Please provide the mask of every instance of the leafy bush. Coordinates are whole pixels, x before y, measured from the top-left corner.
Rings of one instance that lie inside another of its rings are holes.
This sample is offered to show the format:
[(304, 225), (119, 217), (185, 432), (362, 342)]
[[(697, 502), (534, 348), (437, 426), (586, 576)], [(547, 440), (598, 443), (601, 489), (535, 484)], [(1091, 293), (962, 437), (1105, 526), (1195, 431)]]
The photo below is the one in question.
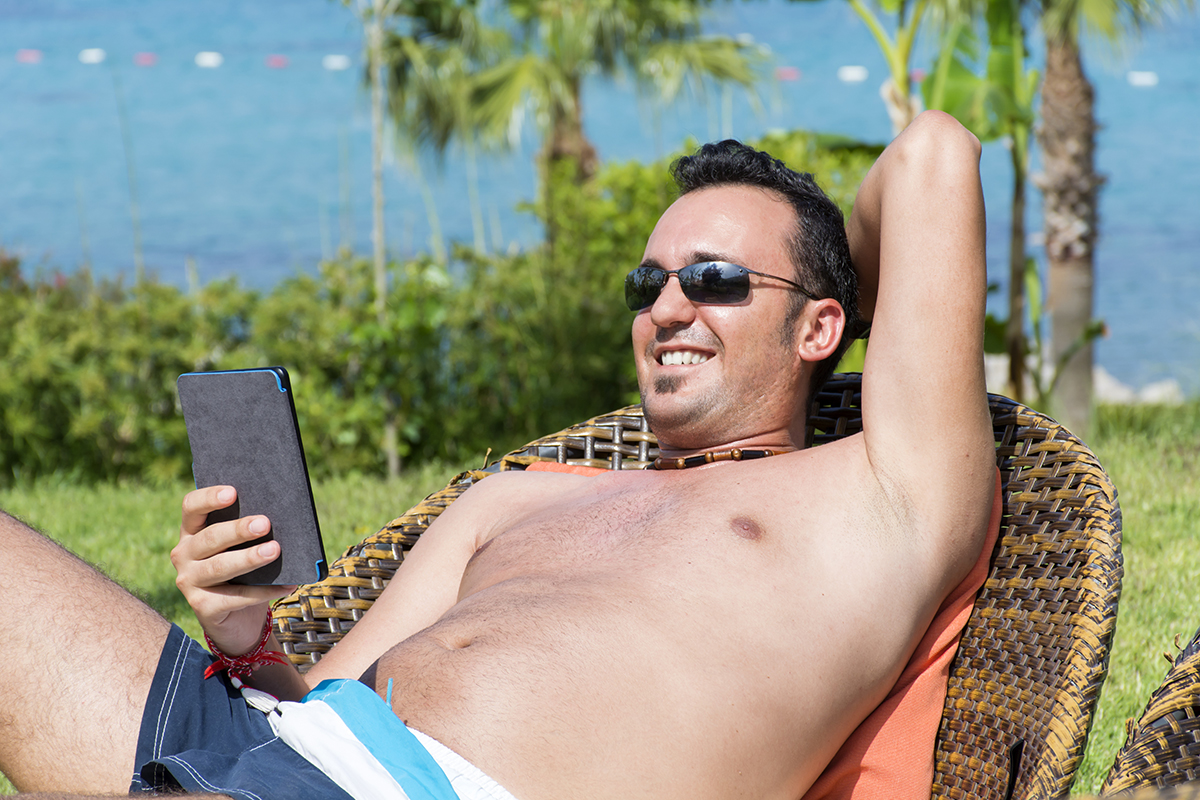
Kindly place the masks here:
[(388, 266), (387, 312), (382, 322), (375, 311), (373, 266), (368, 259), (348, 256), (321, 265), (317, 276), (302, 275), (284, 281), (260, 302), (255, 318), (252, 344), (257, 356), (246, 366), (285, 365), (293, 377), (296, 404), (310, 469), (320, 475), (353, 472), (381, 473), (385, 467), (382, 432), (389, 417), (396, 419), (399, 434), (397, 449), (402, 458), (416, 454), (427, 459), (433, 452), (426, 435), (441, 404), (442, 347), (447, 294), (452, 286), (443, 268), (426, 259)]
[(0, 342), (0, 476), (13, 478), (56, 473), (87, 479), (133, 476), (177, 477), (180, 464), (188, 464), (185, 430), (179, 425), (174, 380), (181, 372), (213, 366), (215, 357), (237, 349), (246, 326), (242, 314), (248, 297), (231, 286), (214, 286), (192, 299), (171, 287), (147, 281), (128, 290), (118, 282), (95, 283), (86, 271), (69, 278), (12, 281), (0, 297), (0, 320), (4, 321), (5, 336)]

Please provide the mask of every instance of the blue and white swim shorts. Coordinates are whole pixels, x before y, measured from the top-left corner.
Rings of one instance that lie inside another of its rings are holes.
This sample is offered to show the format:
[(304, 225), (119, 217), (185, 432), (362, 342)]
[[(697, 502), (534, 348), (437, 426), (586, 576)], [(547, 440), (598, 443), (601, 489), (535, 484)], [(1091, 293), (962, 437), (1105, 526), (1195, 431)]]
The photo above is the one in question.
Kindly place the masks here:
[(312, 798), (322, 800), (515, 800), (511, 794), (473, 765), (437, 741), (405, 726), (378, 695), (359, 681), (324, 681), (300, 703), (280, 702), (269, 695), (249, 689), (239, 691), (222, 675), (205, 681), (202, 674), (214, 658), (174, 625), (163, 650), (144, 711), (130, 793), (166, 790), (219, 793), (241, 800)]

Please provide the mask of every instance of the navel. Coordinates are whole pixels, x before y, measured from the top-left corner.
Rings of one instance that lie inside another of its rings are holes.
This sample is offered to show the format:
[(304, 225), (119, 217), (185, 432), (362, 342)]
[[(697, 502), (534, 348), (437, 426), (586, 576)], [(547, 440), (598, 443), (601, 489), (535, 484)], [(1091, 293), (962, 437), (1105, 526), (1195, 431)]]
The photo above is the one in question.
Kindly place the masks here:
[(475, 637), (471, 635), (463, 633), (452, 633), (452, 635), (446, 635), (438, 637), (434, 637), (435, 642), (443, 648), (451, 651), (462, 650), (468, 648), (475, 642)]
[(731, 529), (738, 537), (752, 541), (757, 541), (762, 538), (763, 532), (759, 524), (752, 518), (745, 516), (739, 516), (732, 519), (730, 523)]

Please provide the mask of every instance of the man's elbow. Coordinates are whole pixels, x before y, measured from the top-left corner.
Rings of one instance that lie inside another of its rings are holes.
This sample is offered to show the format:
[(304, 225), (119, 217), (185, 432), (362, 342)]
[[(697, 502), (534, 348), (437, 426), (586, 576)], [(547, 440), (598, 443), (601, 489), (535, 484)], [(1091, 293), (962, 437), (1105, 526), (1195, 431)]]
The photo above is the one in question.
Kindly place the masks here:
[(981, 149), (979, 139), (952, 116), (944, 112), (936, 110), (928, 110), (921, 113), (901, 134), (893, 144), (901, 150), (900, 157), (906, 162), (922, 168), (931, 167), (938, 169), (957, 165), (977, 175)]

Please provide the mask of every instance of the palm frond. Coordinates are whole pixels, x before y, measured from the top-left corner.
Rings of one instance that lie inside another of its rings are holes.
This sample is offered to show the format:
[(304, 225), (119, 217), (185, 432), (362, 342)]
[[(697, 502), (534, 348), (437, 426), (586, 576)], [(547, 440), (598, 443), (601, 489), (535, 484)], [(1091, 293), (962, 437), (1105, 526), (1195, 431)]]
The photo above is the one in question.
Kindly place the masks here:
[(726, 37), (704, 37), (681, 41), (666, 40), (647, 46), (637, 67), (638, 82), (644, 91), (651, 90), (667, 104), (676, 101), (686, 88), (702, 101), (705, 96), (705, 83), (710, 80), (720, 84), (734, 84), (747, 88), (753, 87), (760, 78), (762, 69), (768, 62), (767, 51), (748, 40), (737, 40)]
[(561, 101), (564, 91), (561, 74), (545, 61), (530, 54), (506, 60), (480, 73), (472, 82), (470, 103), (473, 109), (476, 126), (484, 138), (504, 137), (514, 148), (519, 141), (527, 112), (533, 110), (539, 129), (548, 125), (553, 104)]

